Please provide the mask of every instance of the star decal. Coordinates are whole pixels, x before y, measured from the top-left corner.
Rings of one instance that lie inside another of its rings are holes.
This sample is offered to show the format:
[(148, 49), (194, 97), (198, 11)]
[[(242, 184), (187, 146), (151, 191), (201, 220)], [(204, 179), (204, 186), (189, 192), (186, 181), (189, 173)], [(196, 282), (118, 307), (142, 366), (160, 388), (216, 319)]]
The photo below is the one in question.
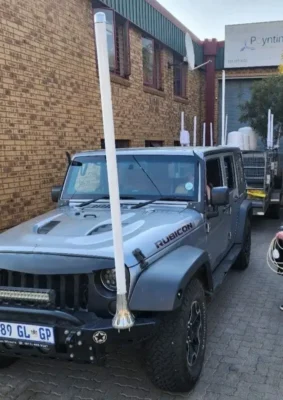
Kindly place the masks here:
[(94, 332), (93, 339), (96, 344), (104, 344), (107, 340), (107, 335), (106, 333), (102, 331), (99, 331), (95, 333)]

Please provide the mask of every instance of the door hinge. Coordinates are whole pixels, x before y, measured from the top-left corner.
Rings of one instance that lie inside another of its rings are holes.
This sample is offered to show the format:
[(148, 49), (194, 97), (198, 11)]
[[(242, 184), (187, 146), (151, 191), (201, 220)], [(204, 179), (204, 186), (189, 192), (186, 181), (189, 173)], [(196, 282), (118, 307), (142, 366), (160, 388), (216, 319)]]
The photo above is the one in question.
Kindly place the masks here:
[(206, 223), (206, 232), (209, 233), (210, 233), (210, 224), (208, 223)]
[(229, 215), (233, 214), (232, 213), (232, 209), (231, 205), (228, 205), (224, 210), (224, 212), (228, 214)]

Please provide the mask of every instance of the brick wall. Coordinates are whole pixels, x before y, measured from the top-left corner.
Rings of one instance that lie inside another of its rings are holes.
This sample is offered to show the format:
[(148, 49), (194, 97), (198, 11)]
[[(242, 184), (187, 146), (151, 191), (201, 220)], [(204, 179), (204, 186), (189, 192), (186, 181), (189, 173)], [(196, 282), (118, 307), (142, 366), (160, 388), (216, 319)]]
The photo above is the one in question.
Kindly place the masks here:
[[(0, 104), (0, 186), (2, 190), (0, 202), (1, 217), (0, 230), (9, 227), (47, 210), (53, 206), (50, 201), (50, 189), (53, 184), (61, 183), (66, 169), (65, 150), (72, 152), (100, 147), (100, 140), (103, 136), (98, 79), (95, 56), (92, 10), (90, 0), (46, 0), (42, 2), (35, 0), (0, 1), (0, 95), (3, 100)], [(128, 81), (113, 76), (112, 81), (116, 137), (130, 140), (132, 146), (143, 146), (145, 139), (164, 140), (165, 145), (172, 145), (174, 140), (178, 140), (180, 125), (180, 112), (185, 110), (187, 127), (192, 130), (193, 115), (197, 115), (199, 123), (205, 118), (204, 101), (204, 75), (199, 71), (190, 72), (188, 82), (189, 101), (174, 99), (173, 94), (173, 71), (167, 69), (167, 61), (173, 59), (169, 50), (163, 50), (163, 64), (164, 94), (149, 89), (145, 92), (142, 80), (142, 59), (140, 34), (137, 29), (131, 28), (130, 35), (132, 73)]]
[[(233, 78), (237, 79), (242, 78), (262, 78), (277, 74), (278, 72), (278, 68), (251, 68), (247, 69), (236, 69), (226, 70), (226, 79), (229, 79)], [(215, 111), (214, 128), (215, 126), (214, 133), (214, 139), (218, 142), (218, 131), (222, 126), (218, 127), (218, 116), (221, 111), (219, 108), (219, 82), (222, 81), (222, 71), (218, 71), (216, 74), (215, 95)]]
[(145, 139), (158, 140), (163, 140), (165, 145), (169, 146), (174, 144), (174, 140), (179, 140), (181, 110), (185, 112), (185, 122), (186, 126), (192, 133), (193, 118), (197, 114), (199, 122), (205, 117), (204, 108), (204, 88), (205, 82), (203, 73), (196, 71), (189, 72), (187, 88), (188, 100), (174, 97), (173, 92), (173, 69), (167, 69), (168, 62), (173, 62), (173, 57), (169, 50), (162, 50), (162, 76), (164, 91), (161, 92), (143, 85), (142, 47), (141, 38), (141, 33), (136, 29), (132, 27), (130, 33), (131, 55), (131, 75), (129, 81), (121, 78), (112, 77), (113, 104), (114, 108), (115, 128), (116, 137), (119, 139), (129, 139), (132, 146), (144, 146)]

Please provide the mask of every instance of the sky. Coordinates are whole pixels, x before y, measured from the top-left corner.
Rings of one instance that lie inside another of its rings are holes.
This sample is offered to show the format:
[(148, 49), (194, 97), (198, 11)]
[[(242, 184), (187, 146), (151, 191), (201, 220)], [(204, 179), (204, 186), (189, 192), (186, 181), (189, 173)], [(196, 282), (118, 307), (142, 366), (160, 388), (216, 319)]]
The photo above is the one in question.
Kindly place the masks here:
[(258, 22), (277, 21), (283, 19), (283, 0), (157, 0), (181, 22), (186, 26), (198, 37), (202, 40), (206, 38), (210, 39), (215, 37), (219, 40), (224, 40), (225, 36), (225, 25)]

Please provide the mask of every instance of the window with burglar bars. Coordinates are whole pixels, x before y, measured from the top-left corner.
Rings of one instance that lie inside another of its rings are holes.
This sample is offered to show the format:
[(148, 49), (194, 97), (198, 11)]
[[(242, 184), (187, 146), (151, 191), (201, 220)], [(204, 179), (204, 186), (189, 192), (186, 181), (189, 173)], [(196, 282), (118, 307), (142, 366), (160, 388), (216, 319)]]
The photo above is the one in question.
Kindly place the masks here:
[(145, 147), (162, 147), (163, 145), (163, 141), (151, 140), (153, 141), (147, 140), (145, 142)]
[(112, 10), (105, 8), (95, 8), (93, 13), (101, 12), (105, 13), (106, 17), (107, 31), (107, 45), (108, 49), (109, 63), (110, 71), (115, 74), (124, 78), (129, 77), (130, 73), (130, 62), (129, 39), (129, 22), (117, 14)]
[(186, 89), (187, 83), (187, 68), (183, 63), (182, 57), (174, 55), (173, 61), (174, 67), (173, 65), (174, 71), (173, 69), (174, 81), (174, 95), (179, 97), (186, 98), (187, 96), (187, 87)]
[[(116, 139), (115, 142), (115, 147), (118, 148), (129, 148), (130, 146), (130, 142), (129, 140), (121, 139)], [(101, 149), (105, 149), (105, 140), (103, 139), (101, 139)]]
[(153, 39), (145, 37), (142, 37), (142, 46), (143, 68), (143, 79), (144, 85), (152, 87), (159, 90), (162, 90), (162, 76), (161, 53), (162, 49), (160, 44)]

